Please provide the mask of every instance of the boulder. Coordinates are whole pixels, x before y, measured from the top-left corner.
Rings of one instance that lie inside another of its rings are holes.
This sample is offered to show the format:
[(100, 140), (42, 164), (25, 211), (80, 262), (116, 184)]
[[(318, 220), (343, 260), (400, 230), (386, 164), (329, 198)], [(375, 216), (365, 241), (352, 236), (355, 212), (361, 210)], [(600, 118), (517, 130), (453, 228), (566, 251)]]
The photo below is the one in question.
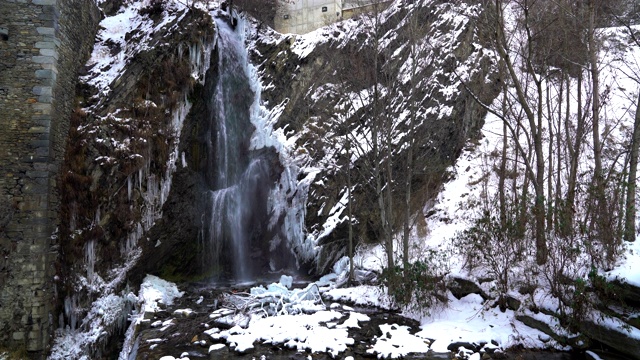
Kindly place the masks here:
[(605, 317), (603, 321), (596, 322), (591, 320), (586, 320), (580, 324), (580, 331), (585, 335), (592, 339), (604, 344), (619, 352), (628, 356), (632, 359), (640, 360), (640, 329), (630, 326), (622, 327), (622, 324), (615, 321), (608, 321), (613, 319)]
[(640, 287), (618, 279), (615, 280), (610, 283), (618, 288), (618, 296), (628, 305), (635, 307), (640, 307)]
[(460, 299), (470, 294), (478, 294), (485, 300), (490, 298), (475, 282), (471, 280), (453, 276), (448, 283), (447, 287), (456, 298)]
[(566, 336), (559, 334), (547, 323), (543, 321), (536, 319), (530, 315), (524, 314), (520, 314), (516, 316), (517, 320), (530, 327), (538, 330), (544, 333), (552, 338), (559, 343), (563, 345), (568, 343), (568, 339)]

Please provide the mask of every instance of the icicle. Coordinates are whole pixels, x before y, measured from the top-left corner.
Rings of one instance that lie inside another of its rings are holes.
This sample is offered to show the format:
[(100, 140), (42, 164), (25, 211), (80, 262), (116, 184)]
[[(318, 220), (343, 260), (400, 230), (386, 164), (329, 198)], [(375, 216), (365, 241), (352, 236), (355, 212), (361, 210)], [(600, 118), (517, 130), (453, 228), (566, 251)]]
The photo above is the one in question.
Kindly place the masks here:
[(132, 188), (132, 184), (131, 175), (127, 176), (127, 188), (128, 200), (131, 201)]
[(87, 274), (87, 278), (89, 285), (93, 285), (95, 276), (95, 263), (96, 259), (95, 244), (95, 240), (91, 238), (85, 245), (85, 262)]

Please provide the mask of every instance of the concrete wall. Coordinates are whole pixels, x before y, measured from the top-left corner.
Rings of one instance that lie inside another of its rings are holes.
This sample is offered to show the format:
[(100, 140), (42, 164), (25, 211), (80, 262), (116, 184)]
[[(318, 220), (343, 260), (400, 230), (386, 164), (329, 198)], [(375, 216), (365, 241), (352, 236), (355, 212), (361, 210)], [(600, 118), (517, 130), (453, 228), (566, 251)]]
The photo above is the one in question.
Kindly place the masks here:
[(51, 311), (56, 299), (53, 264), (56, 254), (56, 240), (52, 235), (57, 225), (58, 195), (56, 189), (56, 177), (63, 158), (69, 127), (69, 116), (73, 107), (78, 70), (86, 61), (91, 51), (101, 12), (92, 0), (0, 0), (0, 325), (0, 345), (25, 349), (34, 357), (40, 357), (48, 348), (56, 320)]
[(290, 33), (303, 34), (335, 22), (341, 20), (342, 10), (342, 0), (297, 0), (290, 4), (285, 4), (278, 10), (274, 22), (276, 30), (282, 33)]
[(274, 28), (281, 33), (289, 33), (302, 34), (310, 32), (326, 25), (364, 13), (368, 12), (381, 11), (388, 7), (391, 1), (379, 0), (296, 0), (292, 3), (284, 3), (278, 10), (274, 22)]
[(383, 11), (385, 9), (390, 5), (392, 1), (370, 0), (353, 0), (351, 1), (345, 1), (343, 5), (342, 18), (345, 19), (349, 19), (360, 14), (367, 13)]

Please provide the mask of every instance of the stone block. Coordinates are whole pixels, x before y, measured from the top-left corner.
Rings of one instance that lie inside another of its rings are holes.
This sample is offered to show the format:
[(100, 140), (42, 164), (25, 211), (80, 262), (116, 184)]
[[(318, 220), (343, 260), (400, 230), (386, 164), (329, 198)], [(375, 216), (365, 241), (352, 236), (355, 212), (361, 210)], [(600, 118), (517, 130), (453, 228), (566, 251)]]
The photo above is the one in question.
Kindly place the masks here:
[(53, 41), (40, 41), (35, 43), (35, 47), (39, 49), (55, 49), (56, 47), (55, 42)]
[(32, 184), (27, 184), (23, 186), (23, 192), (26, 194), (47, 194), (48, 192), (48, 186), (44, 185)]
[[(31, 170), (26, 172), (26, 176), (30, 178), (45, 178), (49, 176), (49, 172), (47, 171), (35, 171)], [(47, 145), (49, 142), (50, 141), (46, 141)]]
[(51, 35), (51, 36), (55, 35), (55, 28), (51, 27), (37, 27), (36, 30), (40, 35)]
[(37, 100), (38, 102), (43, 103), (51, 103), (53, 99), (54, 98), (50, 95), (40, 95)]
[(36, 5), (47, 5), (52, 6), (56, 5), (57, 0), (32, 0), (32, 3)]
[(17, 341), (21, 341), (24, 340), (24, 332), (14, 332), (12, 335), (13, 340)]
[(36, 103), (32, 105), (33, 109), (43, 115), (50, 115), (52, 111), (52, 105), (49, 103)]
[(44, 151), (43, 149), (43, 152), (47, 154), (39, 154), (41, 148), (37, 148), (39, 149), (36, 149), (36, 155), (31, 155), (20, 158), (20, 161), (24, 163), (29, 163), (38, 162), (49, 161), (48, 152), (48, 150)]
[[(57, 19), (55, 12), (56, 11), (50, 10), (46, 11), (44, 11), (40, 14), (38, 15), (38, 19), (41, 20), (50, 20), (52, 21)], [(53, 7), (47, 7), (45, 8), (42, 9), (53, 9)]]
[(55, 58), (51, 56), (33, 56), (32, 59), (33, 62), (39, 64), (54, 64), (55, 62)]
[(50, 140), (50, 136), (49, 132), (44, 132), (42, 133), (37, 133), (36, 138), (38, 140)]
[(28, 132), (31, 133), (47, 133), (50, 131), (50, 127), (40, 126), (34, 126), (30, 128), (29, 128)]
[(49, 128), (51, 123), (51, 116), (49, 115), (34, 115), (36, 116), (32, 116), (32, 124), (36, 126), (41, 126)]
[(41, 64), (42, 69), (51, 70), (53, 70), (57, 74), (58, 72), (57, 65), (54, 61), (54, 63), (45, 63)]
[[(50, 149), (47, 147), (36, 148), (36, 157), (33, 159), (36, 161), (49, 161)], [(45, 160), (37, 160), (39, 159), (47, 159)]]
[(42, 342), (42, 337), (40, 333), (41, 332), (30, 332), (29, 334), (29, 338), (27, 344), (27, 351), (34, 352), (42, 350), (44, 348), (44, 344)]
[(50, 86), (34, 86), (32, 89), (32, 93), (35, 95), (52, 95), (52, 87)]
[(39, 51), (40, 55), (45, 56), (51, 56), (55, 59), (57, 60), (59, 58), (58, 56), (58, 52), (54, 49), (41, 48)]

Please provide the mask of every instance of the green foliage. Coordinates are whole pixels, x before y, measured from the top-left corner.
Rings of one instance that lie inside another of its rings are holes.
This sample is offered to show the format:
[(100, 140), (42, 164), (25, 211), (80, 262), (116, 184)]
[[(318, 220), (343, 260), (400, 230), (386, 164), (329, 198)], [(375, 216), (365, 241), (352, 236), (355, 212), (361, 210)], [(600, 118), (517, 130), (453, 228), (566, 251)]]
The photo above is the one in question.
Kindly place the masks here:
[(618, 294), (622, 290), (616, 285), (607, 281), (603, 275), (599, 274), (597, 269), (593, 266), (585, 278), (579, 277), (574, 280), (573, 285), (573, 292), (570, 301), (571, 314), (565, 320), (570, 329), (574, 331), (579, 330), (580, 323), (584, 321), (587, 314), (590, 309), (597, 308), (608, 313), (611, 305), (624, 305)]
[(423, 258), (412, 263), (405, 269), (399, 266), (395, 267), (392, 273), (385, 269), (382, 276), (383, 284), (388, 286), (390, 281), (394, 281), (393, 292), (391, 295), (396, 303), (408, 310), (424, 315), (428, 314), (430, 309), (438, 303), (446, 303), (447, 299), (444, 277), (449, 270), (446, 254), (433, 250), (428, 250), (423, 254)]
[(476, 267), (480, 267), (486, 269), (490, 275), (497, 278), (499, 294), (505, 294), (509, 291), (510, 279), (510, 268), (523, 260), (525, 249), (522, 239), (524, 231), (522, 223), (515, 219), (506, 218), (501, 221), (490, 210), (485, 210), (482, 216), (476, 220), (474, 225), (462, 232), (457, 234), (453, 241), (453, 246), (465, 257), (465, 266), (470, 270)]

